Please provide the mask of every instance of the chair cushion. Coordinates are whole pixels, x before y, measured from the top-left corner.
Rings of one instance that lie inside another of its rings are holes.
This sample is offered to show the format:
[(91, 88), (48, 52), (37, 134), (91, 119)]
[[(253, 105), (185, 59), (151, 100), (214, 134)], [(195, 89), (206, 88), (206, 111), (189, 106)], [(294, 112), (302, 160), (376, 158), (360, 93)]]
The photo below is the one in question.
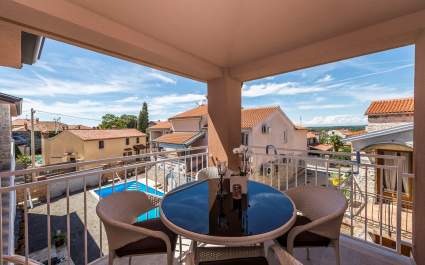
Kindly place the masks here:
[[(308, 231), (304, 231), (299, 234), (295, 237), (294, 243), (294, 247), (321, 247), (328, 246), (330, 243), (330, 239), (314, 233)], [(307, 217), (298, 215), (296, 219), (296, 221), (293, 227), (307, 224), (308, 223), (312, 221)], [(287, 238), (290, 230), (276, 240), (284, 247), (288, 246), (287, 245)]]
[(267, 265), (269, 264), (266, 258), (264, 257), (251, 257), (249, 258), (239, 258), (224, 260), (212, 261), (204, 262), (200, 262), (199, 265)]
[[(146, 237), (142, 239), (128, 244), (120, 248), (115, 251), (117, 256), (120, 257), (132, 255), (136, 255), (156, 253), (163, 253), (167, 252), (166, 245), (164, 241), (158, 238), (150, 237)], [(165, 233), (169, 237), (172, 247), (172, 251), (174, 251), (176, 245), (177, 235), (170, 230), (163, 224), (159, 218), (153, 219), (136, 223), (134, 225), (152, 230), (161, 231)]]

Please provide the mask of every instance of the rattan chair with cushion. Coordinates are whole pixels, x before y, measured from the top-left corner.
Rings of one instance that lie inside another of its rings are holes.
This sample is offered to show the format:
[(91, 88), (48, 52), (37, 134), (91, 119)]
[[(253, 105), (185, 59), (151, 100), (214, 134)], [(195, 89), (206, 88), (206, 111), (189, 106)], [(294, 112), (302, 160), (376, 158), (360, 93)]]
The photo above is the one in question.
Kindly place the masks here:
[(145, 193), (136, 191), (124, 191), (114, 193), (103, 199), (101, 199), (96, 208), (96, 212), (104, 225), (109, 247), (109, 265), (112, 265), (115, 256), (121, 257), (128, 256), (131, 262), (131, 256), (163, 253), (167, 253), (167, 265), (173, 264), (173, 256), (176, 244), (177, 236), (164, 225), (159, 218), (157, 218), (141, 222), (136, 222), (138, 216), (156, 207), (154, 203), (148, 197)]
[[(274, 245), (270, 246), (268, 251), (267, 256), (263, 255), (258, 255), (250, 256), (250, 252), (246, 255), (239, 255), (244, 252), (243, 247), (237, 248), (232, 247), (228, 248), (221, 248), (223, 252), (228, 252), (219, 254), (215, 253), (215, 260), (202, 261), (197, 264), (200, 265), (265, 265), (274, 264), (297, 265), (302, 265), (302, 263), (297, 260), (292, 256), (277, 245), (273, 244)], [(218, 255), (221, 258), (217, 258)], [(264, 254), (264, 251), (261, 252)], [(227, 256), (227, 258), (223, 258)]]
[(309, 259), (308, 247), (325, 247), (332, 246), (335, 248), (337, 264), (340, 264), (339, 241), (340, 232), (342, 220), (347, 207), (347, 201), (343, 194), (338, 190), (334, 188), (330, 188), (314, 186), (302, 186), (285, 191), (286, 193), (293, 201), (297, 209), (302, 215), (298, 215), (294, 226), (285, 234), (277, 239), (280, 245), (286, 248), (291, 255), (294, 247), (303, 247), (307, 248), (307, 254)]
[(205, 180), (213, 178), (219, 178), (218, 171), (216, 167), (208, 167), (201, 170), (199, 170), (196, 176), (196, 179), (199, 180)]

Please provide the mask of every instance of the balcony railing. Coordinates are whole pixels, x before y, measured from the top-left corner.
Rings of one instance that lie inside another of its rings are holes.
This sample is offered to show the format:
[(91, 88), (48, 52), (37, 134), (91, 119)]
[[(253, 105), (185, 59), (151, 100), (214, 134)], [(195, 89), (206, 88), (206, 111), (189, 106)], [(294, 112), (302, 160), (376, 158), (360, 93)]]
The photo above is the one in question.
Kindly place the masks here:
[[(16, 194), (16, 204), (22, 218), (18, 220), (15, 230), (17, 235), (17, 254), (23, 255), (27, 264), (30, 258), (45, 262), (49, 265), (53, 263), (66, 264), (87, 264), (103, 256), (108, 250), (105, 232), (94, 211), (97, 200), (111, 192), (123, 189), (136, 189), (148, 192), (149, 196), (157, 198), (178, 186), (196, 180), (196, 174), (199, 170), (208, 166), (208, 150), (204, 147), (162, 152), (55, 165), (10, 172), (0, 172), (1, 180), (15, 175), (15, 185), (0, 188), (0, 195), (8, 193)], [(345, 216), (342, 232), (350, 236), (391, 248), (393, 242), (395, 251), (401, 254), (404, 246), (410, 247), (412, 234), (411, 225), (412, 216), (411, 195), (403, 192), (403, 185), (396, 185), (396, 190), (386, 190), (382, 181), (376, 187), (376, 174), (394, 176), (398, 184), (414, 176), (404, 172), (404, 158), (393, 156), (361, 155), (360, 159), (354, 154), (327, 152), (318, 152), (308, 153), (302, 150), (276, 150), (276, 154), (265, 154), (265, 147), (252, 147), (253, 170), (252, 179), (266, 183), (282, 191), (300, 185), (314, 185), (333, 186), (343, 191), (350, 204)], [(63, 247), (54, 247), (58, 236), (57, 230), (65, 231), (62, 238), (65, 242)], [(394, 161), (391, 165), (380, 165), (373, 162), (377, 158)], [(3, 247), (6, 242), (0, 241), (0, 258), (7, 254)], [(43, 232), (47, 235), (41, 239), (36, 236)], [(0, 217), (8, 209), (1, 208)], [(4, 233), (2, 225), (0, 225), (0, 234)], [(44, 222), (37, 222), (41, 216)], [(359, 162), (368, 159), (372, 162)], [(59, 260), (51, 260), (56, 256)], [(157, 210), (153, 215), (159, 215)]]
[[(395, 156), (372, 154), (349, 153), (278, 149), (272, 154), (266, 154), (266, 147), (252, 146), (251, 150), (253, 159), (253, 175), (255, 180), (267, 183), (283, 191), (299, 185), (311, 185), (332, 186), (342, 191), (347, 198), (349, 205), (343, 221), (342, 233), (355, 238), (369, 241), (394, 250), (408, 256), (412, 247), (412, 227), (413, 209), (411, 187), (414, 175), (406, 172), (408, 168), (406, 158), (401, 156)], [(380, 160), (380, 164), (375, 162)]]

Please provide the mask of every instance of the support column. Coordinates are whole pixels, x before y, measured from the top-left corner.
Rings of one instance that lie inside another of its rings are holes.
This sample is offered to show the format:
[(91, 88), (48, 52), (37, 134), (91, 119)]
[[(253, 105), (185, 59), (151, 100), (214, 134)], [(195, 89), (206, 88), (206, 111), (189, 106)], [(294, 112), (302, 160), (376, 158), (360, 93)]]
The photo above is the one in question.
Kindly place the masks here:
[(425, 264), (425, 191), (424, 193), (425, 185), (425, 118), (425, 32), (423, 32), (416, 42), (415, 51), (415, 64), (414, 97), (415, 100), (414, 105), (414, 171), (415, 175), (413, 189), (414, 200), (413, 237), (413, 243), (414, 245), (413, 252), (416, 264)]
[(21, 68), (22, 64), (21, 63), (21, 30), (14, 25), (4, 22), (0, 21), (0, 66), (12, 67), (17, 68)]
[(242, 82), (233, 78), (226, 72), (223, 77), (208, 81), (208, 111), (209, 115), (208, 120), (208, 145), (210, 157), (216, 158), (222, 161), (228, 161), (228, 165), (230, 169), (237, 170), (240, 164), (239, 158), (233, 154), (233, 149), (237, 147), (241, 144), (241, 94)]

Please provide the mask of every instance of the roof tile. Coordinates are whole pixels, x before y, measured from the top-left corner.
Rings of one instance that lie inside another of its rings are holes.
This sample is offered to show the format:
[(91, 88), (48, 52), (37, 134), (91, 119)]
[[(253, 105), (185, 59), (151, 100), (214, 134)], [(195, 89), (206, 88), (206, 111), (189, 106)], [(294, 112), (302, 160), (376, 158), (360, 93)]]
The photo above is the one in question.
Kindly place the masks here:
[(411, 98), (398, 99), (384, 100), (376, 101), (372, 101), (370, 105), (365, 113), (365, 115), (374, 115), (385, 114), (408, 113), (413, 113), (414, 111), (414, 99), (413, 97)]
[(67, 130), (71, 133), (75, 135), (85, 141), (88, 140), (115, 139), (114, 138), (137, 137), (142, 137), (147, 135), (141, 132), (136, 129), (82, 129), (80, 130)]
[(184, 144), (190, 140), (194, 137), (198, 135), (201, 132), (173, 132), (175, 133), (165, 134), (153, 140), (155, 142), (161, 143), (176, 144)]

